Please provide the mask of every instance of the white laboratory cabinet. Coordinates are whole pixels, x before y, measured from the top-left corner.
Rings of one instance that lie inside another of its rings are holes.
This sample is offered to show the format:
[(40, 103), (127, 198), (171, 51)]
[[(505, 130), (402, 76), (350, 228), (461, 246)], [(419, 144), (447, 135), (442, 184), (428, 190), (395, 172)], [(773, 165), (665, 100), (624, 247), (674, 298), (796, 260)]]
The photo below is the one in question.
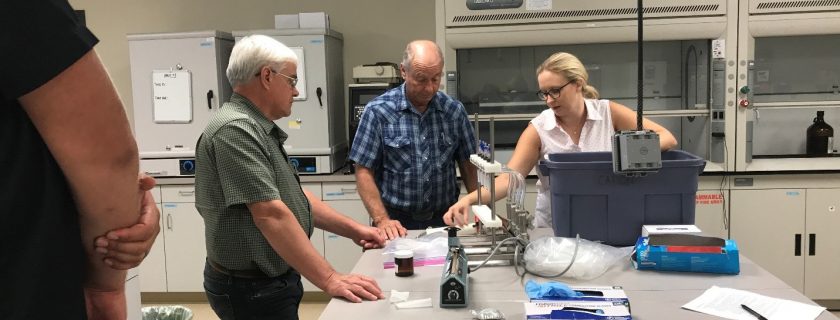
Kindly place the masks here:
[(167, 279), (167, 288), (169, 292), (203, 292), (203, 272), (205, 264), (206, 254), (204, 226), (204, 222), (195, 206), (195, 185), (162, 186), (162, 219), (164, 223)]
[(203, 273), (206, 256), (204, 233), (204, 223), (195, 206), (194, 185), (164, 185), (160, 187), (161, 213), (161, 231), (151, 251), (140, 267), (141, 291), (146, 292), (203, 292)]
[(731, 203), (731, 237), (736, 240), (742, 253), (810, 298), (816, 300), (840, 300), (840, 278), (837, 273), (840, 268), (840, 235), (836, 231), (840, 223), (840, 174), (803, 174), (797, 175), (732, 176)]

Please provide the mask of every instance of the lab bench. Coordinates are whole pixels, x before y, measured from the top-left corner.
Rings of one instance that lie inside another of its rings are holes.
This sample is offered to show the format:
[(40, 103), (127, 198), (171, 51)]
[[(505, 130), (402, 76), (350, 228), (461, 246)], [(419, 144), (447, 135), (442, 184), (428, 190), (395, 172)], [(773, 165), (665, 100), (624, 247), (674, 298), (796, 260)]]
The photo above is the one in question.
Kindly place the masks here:
[[(528, 300), (523, 284), (530, 279), (541, 282), (548, 279), (527, 275), (521, 279), (510, 266), (498, 267), (485, 267), (470, 273), (469, 301), (467, 308), (440, 308), (439, 287), (443, 266), (430, 266), (416, 267), (412, 277), (396, 277), (393, 269), (383, 269), (381, 250), (367, 250), (351, 272), (366, 275), (375, 279), (386, 296), (383, 300), (353, 303), (341, 298), (333, 298), (321, 315), (321, 319), (343, 319), (352, 313), (354, 319), (472, 319), (469, 310), (474, 309), (494, 308), (502, 311), (507, 319), (524, 319), (524, 303)], [(766, 270), (742, 255), (740, 259), (740, 275), (732, 275), (640, 271), (634, 270), (629, 261), (625, 261), (607, 271), (604, 275), (589, 281), (563, 279), (552, 279), (574, 285), (621, 286), (629, 297), (633, 319), (716, 319), (717, 317), (684, 309), (680, 306), (699, 296), (707, 289), (714, 286), (745, 290), (768, 296), (811, 304), (815, 303)], [(432, 308), (398, 309), (387, 301), (391, 290), (410, 292), (409, 300), (431, 298)], [(829, 312), (823, 312), (817, 320), (839, 319)], [(550, 233), (544, 229), (536, 232)]]

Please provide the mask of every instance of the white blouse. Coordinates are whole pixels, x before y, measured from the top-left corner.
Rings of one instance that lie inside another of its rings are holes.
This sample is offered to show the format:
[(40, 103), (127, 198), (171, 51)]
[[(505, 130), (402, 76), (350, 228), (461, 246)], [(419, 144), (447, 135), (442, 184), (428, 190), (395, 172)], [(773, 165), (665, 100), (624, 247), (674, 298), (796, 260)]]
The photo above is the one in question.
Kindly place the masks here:
[[(578, 144), (574, 143), (571, 137), (557, 122), (553, 110), (549, 109), (543, 111), (531, 121), (541, 139), (540, 159), (548, 159), (547, 155), (553, 153), (612, 151), (612, 137), (615, 131), (613, 126), (609, 104), (609, 100), (584, 99), (587, 110), (587, 118), (583, 126)], [(539, 180), (536, 185), (538, 190), (535, 217), (533, 223), (535, 227), (552, 227), (552, 217), (550, 188), (547, 177), (545, 177), (536, 169)]]

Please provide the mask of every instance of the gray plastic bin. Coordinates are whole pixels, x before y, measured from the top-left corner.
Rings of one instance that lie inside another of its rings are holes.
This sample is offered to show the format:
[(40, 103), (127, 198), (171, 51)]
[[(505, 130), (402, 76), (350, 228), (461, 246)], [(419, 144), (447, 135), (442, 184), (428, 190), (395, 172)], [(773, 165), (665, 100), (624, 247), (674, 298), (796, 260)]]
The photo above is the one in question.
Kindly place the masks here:
[(613, 173), (612, 156), (610, 152), (594, 152), (549, 154), (549, 160), (541, 160), (538, 166), (541, 173), (549, 178), (554, 236), (573, 237), (580, 233), (581, 238), (616, 246), (634, 246), (644, 224), (694, 224), (697, 180), (705, 165), (705, 160), (687, 152), (676, 150), (662, 153), (662, 167), (657, 173), (651, 173), (644, 177), (631, 178)]

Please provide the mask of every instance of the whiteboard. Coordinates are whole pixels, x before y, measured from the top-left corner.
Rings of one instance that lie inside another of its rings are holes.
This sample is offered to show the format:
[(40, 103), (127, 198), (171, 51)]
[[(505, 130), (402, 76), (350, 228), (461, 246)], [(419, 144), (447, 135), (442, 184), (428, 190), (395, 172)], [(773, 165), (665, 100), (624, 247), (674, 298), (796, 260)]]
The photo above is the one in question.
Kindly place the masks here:
[(299, 95), (293, 99), (295, 100), (306, 100), (306, 82), (305, 63), (305, 59), (304, 51), (303, 47), (289, 47), (296, 55), (298, 59), (297, 68), (297, 73), (298, 81), (296, 87), (299, 93)]
[(152, 72), (153, 104), (153, 121), (156, 123), (190, 123), (192, 120), (192, 113), (191, 72), (184, 70), (177, 71), (167, 70), (155, 70)]

